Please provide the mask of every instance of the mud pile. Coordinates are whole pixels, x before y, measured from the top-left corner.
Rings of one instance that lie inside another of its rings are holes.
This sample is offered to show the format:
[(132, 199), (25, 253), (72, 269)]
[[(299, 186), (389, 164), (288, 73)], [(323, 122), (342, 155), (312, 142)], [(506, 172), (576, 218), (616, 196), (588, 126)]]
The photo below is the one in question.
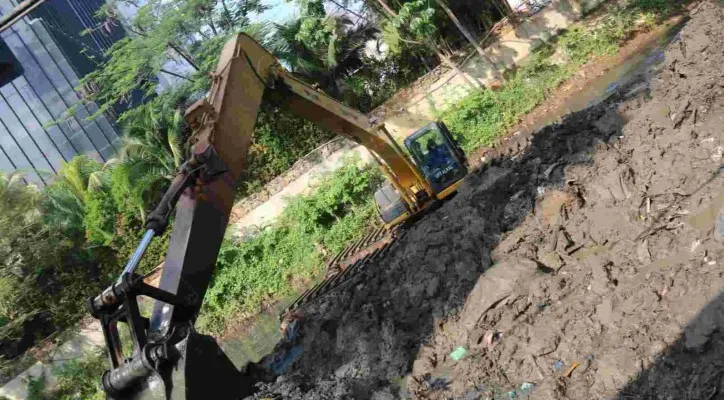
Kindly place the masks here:
[(350, 288), (307, 309), (298, 342), (304, 352), (289, 372), (269, 384), (260, 384), (259, 398), (279, 397), (292, 399), (493, 398), (588, 399), (612, 397), (629, 398), (693, 399), (724, 398), (724, 329), (724, 300), (716, 296), (724, 284), (724, 217), (717, 216), (724, 203), (721, 173), (724, 137), (724, 12), (717, 2), (704, 2), (692, 11), (692, 18), (667, 50), (663, 68), (653, 80), (644, 75), (599, 105), (574, 114), (532, 136), (513, 138), (490, 165), (471, 175), (456, 197), (414, 225), (393, 251)]

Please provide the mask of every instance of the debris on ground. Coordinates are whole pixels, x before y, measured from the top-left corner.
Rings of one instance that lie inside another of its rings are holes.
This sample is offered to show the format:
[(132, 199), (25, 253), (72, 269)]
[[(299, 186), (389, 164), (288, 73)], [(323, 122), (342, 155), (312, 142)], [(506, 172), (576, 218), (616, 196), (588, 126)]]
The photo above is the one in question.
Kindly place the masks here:
[(467, 353), (467, 349), (462, 346), (458, 346), (454, 351), (450, 353), (450, 358), (454, 360), (454, 361), (458, 361), (462, 359)]
[[(718, 295), (724, 284), (721, 210), (724, 205), (723, 151), (724, 137), (724, 10), (716, 0), (697, 4), (678, 38), (669, 45), (660, 71), (621, 86), (604, 102), (573, 114), (527, 138), (522, 148), (485, 156), (491, 163), (470, 176), (454, 198), (415, 224), (394, 251), (369, 268), (362, 279), (307, 309), (297, 342), (304, 349), (287, 373), (272, 382), (259, 384), (258, 398), (279, 396), (286, 399), (499, 398), (562, 399), (711, 399), (724, 397), (724, 297)], [(465, 349), (464, 358), (455, 355), (460, 348)]]

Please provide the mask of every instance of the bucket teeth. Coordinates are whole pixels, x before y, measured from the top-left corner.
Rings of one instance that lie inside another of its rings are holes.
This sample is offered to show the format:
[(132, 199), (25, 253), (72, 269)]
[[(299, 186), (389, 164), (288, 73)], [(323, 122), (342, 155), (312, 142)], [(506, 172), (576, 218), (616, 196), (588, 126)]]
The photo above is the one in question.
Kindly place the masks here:
[(347, 247), (333, 257), (327, 265), (327, 271), (325, 279), (306, 291), (285, 308), (279, 316), (281, 320), (294, 311), (323, 297), (338, 288), (343, 286), (368, 268), (370, 264), (386, 254), (392, 245), (404, 235), (404, 229), (399, 227), (391, 229), (381, 226)]

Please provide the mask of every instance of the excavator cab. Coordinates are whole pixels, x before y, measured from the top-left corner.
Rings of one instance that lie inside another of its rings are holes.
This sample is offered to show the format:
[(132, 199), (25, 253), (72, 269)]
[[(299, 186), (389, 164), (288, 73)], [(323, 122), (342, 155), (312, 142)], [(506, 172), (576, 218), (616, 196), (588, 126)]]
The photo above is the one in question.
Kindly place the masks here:
[(446, 127), (442, 122), (434, 122), (427, 125), (406, 138), (404, 142), (414, 161), (427, 180), (437, 198), (447, 197), (446, 189), (455, 188), (454, 184), (463, 179), (468, 173), (466, 157)]
[[(468, 163), (464, 153), (443, 122), (433, 122), (414, 132), (403, 141), (412, 159), (433, 191), (434, 199), (441, 200), (454, 193), (468, 172)], [(395, 225), (403, 221), (411, 215), (406, 204), (392, 184), (388, 182), (377, 191), (374, 196), (376, 205), (381, 218), (389, 226)]]

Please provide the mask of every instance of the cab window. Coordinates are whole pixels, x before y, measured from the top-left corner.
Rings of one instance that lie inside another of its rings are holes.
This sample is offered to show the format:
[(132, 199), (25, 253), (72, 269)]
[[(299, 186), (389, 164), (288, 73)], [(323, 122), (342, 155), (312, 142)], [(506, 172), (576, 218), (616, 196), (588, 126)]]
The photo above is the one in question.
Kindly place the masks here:
[(455, 163), (455, 157), (439, 131), (435, 129), (430, 129), (412, 140), (409, 145), (409, 149), (418, 165), (428, 177), (435, 179), (437, 175), (442, 175), (445, 168)]

